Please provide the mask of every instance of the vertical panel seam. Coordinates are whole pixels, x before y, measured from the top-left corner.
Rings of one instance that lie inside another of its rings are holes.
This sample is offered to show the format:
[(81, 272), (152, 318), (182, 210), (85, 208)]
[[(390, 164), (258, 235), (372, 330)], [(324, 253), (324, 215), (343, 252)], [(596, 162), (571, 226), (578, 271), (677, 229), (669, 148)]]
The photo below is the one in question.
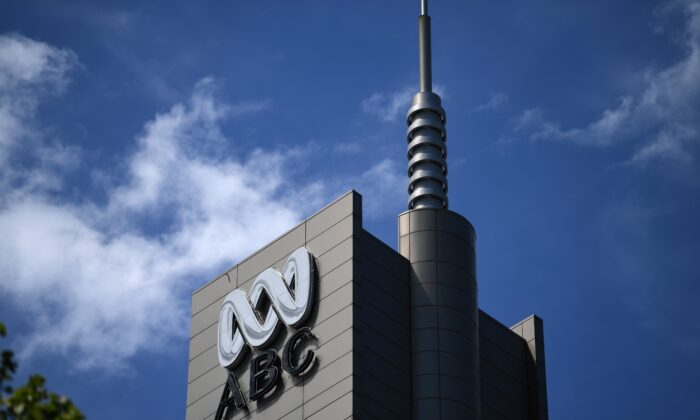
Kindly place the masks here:
[[(414, 390), (415, 386), (413, 374), (414, 373), (413, 369), (415, 358), (415, 354), (413, 350), (414, 335), (413, 330), (413, 308), (412, 285), (412, 278), (413, 267), (410, 260), (411, 252), (410, 253), (411, 243), (411, 220), (412, 212), (408, 212), (408, 228), (406, 233), (408, 246), (406, 257), (409, 261), (408, 283), (409, 301), (410, 306), (409, 317), (409, 347), (411, 350), (411, 361), (410, 365), (411, 373), (411, 384), (410, 388), (411, 402), (411, 417), (415, 417), (413, 411), (415, 406), (415, 402), (414, 397), (415, 397)], [(401, 236), (399, 236), (399, 248), (401, 247), (400, 240)], [(400, 219), (399, 221), (399, 229), (400, 227)]]
[[(439, 286), (436, 286), (436, 294), (435, 298), (436, 300), (435, 313), (437, 325), (437, 338), (438, 342), (437, 344), (438, 350), (437, 354), (438, 362), (438, 390), (439, 400), (438, 404), (439, 414), (439, 418), (442, 419), (442, 400), (443, 394), (441, 388), (442, 370), (440, 354), (441, 345), (440, 344), (440, 323), (439, 312), (437, 309), (439, 306)], [(436, 283), (438, 279), (438, 266), (437, 264), (439, 248), (438, 250), (437, 217), (437, 211), (432, 211), (434, 220), (433, 219), (435, 229), (433, 231), (434, 239), (435, 277)]]
[[(304, 416), (304, 407), (306, 403), (305, 388), (305, 380), (301, 380), (302, 388), (301, 409), (302, 419), (306, 418)], [(304, 222), (304, 246), (307, 247), (307, 222)], [(314, 278), (313, 280), (318, 282), (321, 279)], [(317, 293), (315, 297), (314, 295), (314, 299), (318, 298), (318, 294)], [(316, 264), (315, 258), (314, 260), (314, 264)], [(317, 290), (319, 285), (317, 283)]]

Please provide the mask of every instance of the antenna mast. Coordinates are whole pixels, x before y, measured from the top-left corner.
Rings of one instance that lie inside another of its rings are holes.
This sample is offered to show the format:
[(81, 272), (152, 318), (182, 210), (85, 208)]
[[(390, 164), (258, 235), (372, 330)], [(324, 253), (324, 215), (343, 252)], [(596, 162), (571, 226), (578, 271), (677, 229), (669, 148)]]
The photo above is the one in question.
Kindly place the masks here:
[(428, 15), (427, 0), (421, 0), (421, 15), (419, 19), (419, 58), (420, 80), (420, 92), (428, 92), (432, 91), (431, 50), (430, 19)]
[(445, 112), (442, 107), (440, 97), (432, 91), (431, 47), (430, 20), (428, 13), (427, 0), (421, 0), (421, 14), (419, 18), (419, 56), (420, 92), (414, 96), (407, 116), (408, 128), (407, 134), (408, 148), (408, 159), (409, 191), (408, 209), (429, 208), (448, 208), (447, 189), (447, 163), (446, 132), (445, 128), (446, 118)]

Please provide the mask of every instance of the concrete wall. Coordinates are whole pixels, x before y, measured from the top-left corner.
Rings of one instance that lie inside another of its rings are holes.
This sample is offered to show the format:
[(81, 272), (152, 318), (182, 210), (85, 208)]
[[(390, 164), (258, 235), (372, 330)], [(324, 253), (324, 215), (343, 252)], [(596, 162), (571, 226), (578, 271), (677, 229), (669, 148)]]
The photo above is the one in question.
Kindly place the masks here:
[(486, 313), (479, 310), (482, 416), (483, 420), (548, 420), (544, 350), (543, 322), (539, 317), (531, 316), (509, 328), (502, 324)]

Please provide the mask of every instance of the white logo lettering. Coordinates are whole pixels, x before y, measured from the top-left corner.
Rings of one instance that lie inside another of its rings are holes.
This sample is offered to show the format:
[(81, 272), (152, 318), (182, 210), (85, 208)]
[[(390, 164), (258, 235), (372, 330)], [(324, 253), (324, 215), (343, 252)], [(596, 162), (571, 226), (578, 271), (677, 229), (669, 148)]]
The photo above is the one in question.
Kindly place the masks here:
[[(239, 289), (230, 292), (225, 298), (220, 312), (218, 328), (218, 353), (219, 363), (224, 367), (232, 367), (241, 359), (247, 344), (255, 348), (266, 346), (273, 340), (278, 328), (280, 318), (286, 325), (296, 327), (304, 322), (311, 312), (314, 290), (314, 268), (313, 257), (307, 249), (302, 247), (293, 252), (289, 257), (281, 273), (273, 268), (269, 268), (259, 274), (252, 284), (249, 295)], [(263, 319), (259, 312), (263, 290), (271, 305)]]

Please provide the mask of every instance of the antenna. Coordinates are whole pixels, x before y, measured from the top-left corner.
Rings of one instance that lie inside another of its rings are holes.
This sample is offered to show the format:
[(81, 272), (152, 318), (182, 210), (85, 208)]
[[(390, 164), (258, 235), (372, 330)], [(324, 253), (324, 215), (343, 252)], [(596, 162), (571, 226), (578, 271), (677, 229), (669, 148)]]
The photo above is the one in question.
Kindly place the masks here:
[(427, 0), (422, 0), (421, 15), (419, 18), (419, 58), (420, 80), (420, 92), (428, 92), (432, 91), (431, 50), (430, 18), (427, 11)]
[(407, 115), (408, 129), (407, 133), (408, 149), (407, 155), (409, 162), (408, 166), (409, 184), (408, 190), (409, 194), (408, 209), (429, 208), (448, 208), (447, 189), (447, 163), (446, 132), (445, 128), (446, 118), (445, 112), (442, 107), (440, 97), (432, 91), (431, 44), (430, 18), (428, 12), (427, 0), (421, 0), (421, 14), (419, 18), (419, 56), (420, 90), (414, 97)]

